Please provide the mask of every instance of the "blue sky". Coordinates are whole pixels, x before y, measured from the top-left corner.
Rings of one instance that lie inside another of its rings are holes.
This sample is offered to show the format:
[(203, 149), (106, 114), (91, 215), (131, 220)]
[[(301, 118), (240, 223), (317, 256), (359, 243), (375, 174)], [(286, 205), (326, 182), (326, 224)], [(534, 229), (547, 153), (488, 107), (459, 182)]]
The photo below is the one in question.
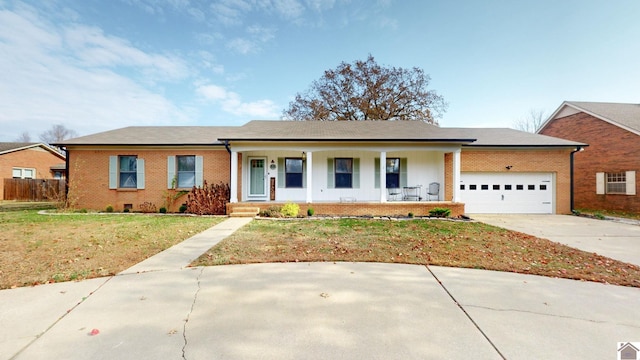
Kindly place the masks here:
[(640, 103), (640, 1), (551, 0), (417, 1), (371, 0), (74, 0), (0, 1), (0, 141), (12, 141), (26, 130), (35, 141), (39, 134), (58, 123), (83, 135), (133, 125), (240, 125), (252, 119), (278, 119), (296, 93), (304, 91), (328, 69), (372, 55), (380, 65), (423, 68), (432, 78), (430, 87), (443, 96), (450, 106), (439, 122), (442, 127), (511, 127), (535, 108), (550, 114), (565, 100), (627, 102)]

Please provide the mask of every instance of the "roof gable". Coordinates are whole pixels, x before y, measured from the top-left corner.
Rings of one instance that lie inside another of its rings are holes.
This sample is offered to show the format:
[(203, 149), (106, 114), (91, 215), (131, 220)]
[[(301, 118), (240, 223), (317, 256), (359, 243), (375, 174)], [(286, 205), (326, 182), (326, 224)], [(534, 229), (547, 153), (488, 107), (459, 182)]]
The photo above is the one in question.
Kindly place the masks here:
[(23, 150), (39, 147), (53, 154), (62, 159), (65, 159), (65, 155), (48, 145), (43, 143), (19, 142), (0, 142), (0, 155)]
[(613, 125), (619, 127), (636, 134), (640, 136), (640, 104), (618, 103), (594, 102), (585, 102), (565, 101), (545, 122), (540, 128), (538, 132), (542, 131), (549, 123), (556, 119), (572, 115), (579, 112), (583, 112)]

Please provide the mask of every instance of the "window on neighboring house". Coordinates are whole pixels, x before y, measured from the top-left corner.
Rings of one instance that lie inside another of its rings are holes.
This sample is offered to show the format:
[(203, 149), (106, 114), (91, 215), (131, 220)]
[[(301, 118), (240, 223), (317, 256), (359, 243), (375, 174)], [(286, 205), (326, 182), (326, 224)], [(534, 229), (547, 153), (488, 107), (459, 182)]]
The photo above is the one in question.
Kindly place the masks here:
[(191, 155), (186, 156), (176, 156), (177, 166), (177, 188), (191, 188), (195, 185), (196, 173), (196, 163), (195, 156)]
[(285, 158), (285, 188), (303, 188), (303, 162), (301, 158)]
[(386, 158), (386, 188), (400, 188), (400, 158)]
[(137, 156), (119, 156), (118, 160), (119, 162), (119, 188), (137, 188)]
[(616, 172), (614, 173), (606, 173), (606, 194), (626, 194), (626, 172)]
[(12, 171), (12, 177), (16, 179), (35, 179), (35, 173), (36, 175), (35, 169), (29, 168), (13, 168)]
[(335, 188), (353, 188), (353, 158), (335, 158)]

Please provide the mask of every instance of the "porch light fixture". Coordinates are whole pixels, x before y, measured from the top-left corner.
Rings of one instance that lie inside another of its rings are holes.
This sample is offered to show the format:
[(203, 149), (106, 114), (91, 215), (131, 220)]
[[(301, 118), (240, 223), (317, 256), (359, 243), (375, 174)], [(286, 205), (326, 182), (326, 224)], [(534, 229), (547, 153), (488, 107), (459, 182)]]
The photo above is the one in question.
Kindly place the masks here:
[(271, 164), (275, 164), (274, 160), (272, 158), (271, 163)]
[(510, 165), (507, 165), (506, 168), (508, 170), (509, 170), (514, 166)]
[(303, 161), (306, 160), (306, 154), (303, 150), (302, 155), (302, 159)]

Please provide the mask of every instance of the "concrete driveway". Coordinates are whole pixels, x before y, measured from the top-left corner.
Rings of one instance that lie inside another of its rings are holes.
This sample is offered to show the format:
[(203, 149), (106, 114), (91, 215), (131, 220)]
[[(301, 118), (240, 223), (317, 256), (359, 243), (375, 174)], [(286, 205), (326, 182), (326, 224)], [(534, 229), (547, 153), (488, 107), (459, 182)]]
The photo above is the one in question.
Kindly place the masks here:
[(544, 238), (589, 252), (593, 252), (604, 256), (640, 266), (640, 226), (605, 220), (600, 220), (570, 215), (539, 215), (471, 214), (471, 218), (488, 224)]

